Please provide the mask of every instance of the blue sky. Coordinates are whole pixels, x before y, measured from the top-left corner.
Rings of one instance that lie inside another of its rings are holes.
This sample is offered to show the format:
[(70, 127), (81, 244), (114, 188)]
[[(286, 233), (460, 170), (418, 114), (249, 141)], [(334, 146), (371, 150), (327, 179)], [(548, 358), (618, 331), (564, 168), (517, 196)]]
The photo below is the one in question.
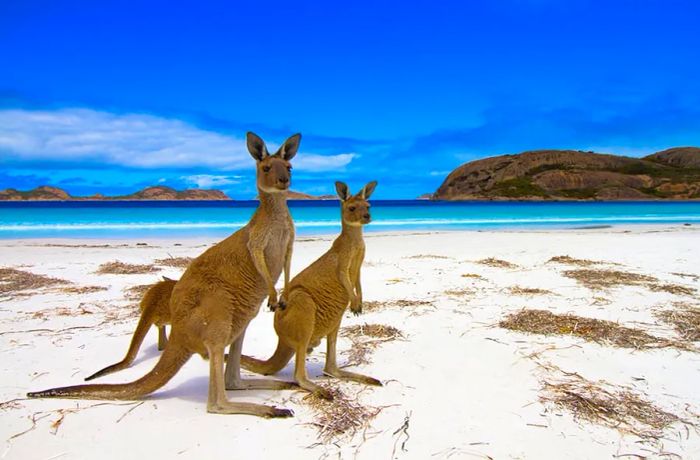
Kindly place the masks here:
[(60, 186), (74, 194), (127, 193), (158, 183), (177, 187), (216, 187), (241, 200), (255, 196), (252, 161), (244, 149), (244, 133), (251, 129), (275, 146), (296, 131), (304, 135), (295, 164), (293, 189), (314, 193), (332, 193), (334, 179), (346, 180), (354, 189), (375, 178), (380, 182), (375, 198), (411, 198), (436, 189), (448, 172), (467, 160), (540, 148), (571, 148), (640, 156), (672, 146), (700, 144), (700, 3), (693, 1), (590, 1), (516, 0), (469, 2), (313, 2), (149, 2), (1, 0), (0, 5), (0, 186), (24, 189), (47, 183)]

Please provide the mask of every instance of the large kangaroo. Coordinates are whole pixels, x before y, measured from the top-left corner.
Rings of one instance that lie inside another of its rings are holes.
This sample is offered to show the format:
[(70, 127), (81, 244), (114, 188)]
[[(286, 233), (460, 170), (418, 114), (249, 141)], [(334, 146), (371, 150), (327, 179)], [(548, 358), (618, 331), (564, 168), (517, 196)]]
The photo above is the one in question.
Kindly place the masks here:
[(87, 381), (124, 369), (129, 367), (135, 359), (139, 349), (151, 325), (158, 327), (158, 350), (163, 351), (167, 343), (167, 338), (165, 326), (171, 324), (170, 300), (173, 289), (177, 281), (163, 276), (163, 280), (152, 285), (145, 293), (140, 303), (141, 316), (126, 355), (122, 361), (108, 366), (86, 378)]
[(153, 392), (167, 383), (195, 352), (210, 359), (210, 372), (207, 409), (210, 413), (232, 414), (248, 414), (267, 417), (288, 417), (294, 414), (289, 410), (257, 404), (228, 401), (225, 392), (224, 363), (224, 350), (231, 343), (226, 376), (231, 389), (246, 389), (250, 388), (277, 389), (290, 388), (292, 383), (263, 379), (242, 381), (240, 377), (240, 351), (246, 328), (266, 296), (270, 305), (277, 305), (275, 282), (283, 270), (287, 286), (294, 234), (294, 227), (286, 203), (286, 191), (290, 185), (291, 169), (290, 161), (297, 152), (301, 136), (297, 134), (289, 138), (274, 155), (270, 155), (262, 139), (249, 131), (247, 135), (247, 147), (257, 164), (257, 186), (261, 203), (248, 224), (195, 259), (174, 287), (171, 300), (172, 327), (170, 337), (163, 353), (153, 370), (134, 382), (123, 384), (100, 384), (72, 386), (28, 393), (28, 397), (46, 397), (92, 399), (136, 399)]
[(370, 222), (370, 206), (367, 200), (376, 186), (375, 181), (368, 183), (356, 196), (350, 196), (347, 185), (336, 181), (336, 188), (341, 201), (342, 231), (329, 250), (295, 277), (284, 290), (280, 304), (275, 310), (274, 326), (279, 338), (277, 348), (272, 357), (264, 361), (242, 355), (242, 368), (265, 375), (275, 373), (282, 369), (296, 352), (295, 379), (301, 387), (327, 399), (333, 398), (330, 392), (308, 379), (305, 366), (306, 352), (320, 343), (321, 338), (326, 337), (327, 349), (324, 373), (337, 378), (352, 380), (373, 385), (381, 385), (380, 381), (371, 377), (338, 369), (336, 361), (336, 341), (343, 314), (348, 306), (353, 313), (358, 314), (362, 311), (362, 291), (360, 279), (360, 271), (365, 253), (362, 226)]

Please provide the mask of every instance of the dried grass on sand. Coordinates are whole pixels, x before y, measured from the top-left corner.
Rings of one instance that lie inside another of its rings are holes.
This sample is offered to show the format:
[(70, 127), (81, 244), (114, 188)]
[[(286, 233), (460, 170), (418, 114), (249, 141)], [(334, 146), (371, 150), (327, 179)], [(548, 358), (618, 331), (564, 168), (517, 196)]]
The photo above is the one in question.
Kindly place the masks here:
[(577, 316), (568, 314), (562, 315), (555, 314), (545, 310), (525, 309), (510, 315), (499, 323), (500, 327), (515, 331), (547, 335), (572, 335), (589, 341), (611, 346), (626, 348), (643, 349), (667, 347), (674, 347), (684, 349), (689, 349), (684, 344), (652, 336), (643, 331), (622, 326), (614, 322)]
[(605, 264), (606, 262), (590, 260), (586, 259), (578, 259), (565, 255), (563, 256), (557, 256), (553, 257), (546, 262), (549, 263), (556, 263), (561, 264), (578, 266), (585, 267), (595, 265)]
[(544, 403), (548, 403), (572, 413), (575, 418), (591, 422), (641, 437), (656, 437), (661, 436), (663, 431), (675, 423), (681, 421), (678, 416), (660, 409), (650, 402), (633, 393), (628, 389), (605, 388), (602, 384), (597, 384), (581, 378), (569, 381), (553, 383), (545, 382), (543, 393), (539, 399)]
[(194, 259), (190, 257), (171, 257), (167, 258), (154, 260), (155, 264), (163, 266), (178, 268), (187, 268)]
[(117, 261), (112, 261), (100, 265), (96, 273), (101, 274), (145, 274), (159, 271), (159, 268), (151, 264), (130, 264)]
[(476, 261), (476, 263), (487, 266), (497, 268), (511, 269), (515, 269), (519, 267), (519, 266), (513, 263), (503, 260), (491, 257), (489, 258), (483, 259)]
[(575, 280), (580, 284), (590, 289), (599, 290), (621, 286), (643, 286), (655, 292), (666, 292), (677, 295), (695, 295), (696, 289), (689, 287), (675, 284), (665, 283), (660, 283), (658, 279), (653, 276), (615, 270), (578, 269), (580, 270), (568, 270), (561, 273), (567, 277)]
[(145, 285), (136, 285), (126, 289), (126, 296), (127, 300), (136, 301), (140, 301), (143, 297), (146, 291), (154, 285), (152, 284), (147, 284)]
[(69, 284), (68, 281), (56, 278), (49, 277), (11, 268), (0, 268), (0, 296), (6, 296), (21, 293), (24, 291), (34, 290), (57, 285)]
[(348, 338), (352, 341), (352, 345), (348, 353), (348, 366), (368, 363), (370, 354), (379, 344), (404, 338), (403, 334), (396, 327), (379, 324), (364, 324), (345, 327), (341, 328), (340, 335)]
[(551, 291), (543, 289), (535, 288), (530, 288), (518, 286), (512, 286), (507, 289), (510, 294), (523, 296), (546, 295), (554, 294)]
[(404, 257), (406, 259), (453, 259), (450, 257), (441, 255), (429, 254), (420, 254), (416, 255)]
[(337, 383), (328, 383), (323, 385), (334, 397), (332, 402), (310, 393), (302, 399), (303, 403), (310, 407), (314, 414), (314, 418), (310, 425), (317, 427), (320, 441), (325, 444), (335, 442), (344, 437), (352, 438), (358, 432), (368, 426), (369, 422), (380, 412), (381, 408), (361, 405), (356, 399), (349, 399), (341, 390)]
[(85, 294), (103, 291), (108, 290), (108, 288), (103, 286), (69, 286), (58, 289), (60, 292), (70, 294)]
[(481, 275), (472, 273), (464, 273), (466, 274), (462, 274), (461, 277), (466, 278), (468, 278), (482, 280), (484, 279)]
[(362, 308), (365, 313), (377, 311), (387, 308), (409, 308), (423, 306), (432, 306), (432, 302), (422, 300), (404, 299), (397, 299), (399, 300), (385, 301), (369, 301), (363, 302)]
[(671, 310), (660, 312), (657, 316), (664, 321), (674, 326), (674, 327), (683, 340), (692, 341), (700, 341), (700, 308), (694, 307), (686, 306), (676, 310)]

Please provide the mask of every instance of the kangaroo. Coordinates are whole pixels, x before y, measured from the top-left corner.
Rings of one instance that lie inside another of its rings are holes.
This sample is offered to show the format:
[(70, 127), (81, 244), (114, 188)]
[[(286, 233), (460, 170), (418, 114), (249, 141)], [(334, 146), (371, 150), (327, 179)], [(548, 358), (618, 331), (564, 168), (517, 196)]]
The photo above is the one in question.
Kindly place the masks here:
[[(224, 389), (284, 389), (294, 387), (293, 383), (264, 379), (240, 380), (240, 352), (246, 328), (251, 320), (258, 312), (265, 296), (272, 307), (278, 303), (275, 283), (284, 269), (285, 287), (288, 283), (294, 233), (294, 227), (286, 202), (286, 192), (290, 186), (291, 170), (290, 161), (297, 152), (302, 135), (296, 134), (287, 139), (274, 155), (270, 155), (264, 142), (250, 131), (247, 135), (247, 148), (256, 161), (256, 179), (260, 203), (248, 224), (203, 253), (191, 263), (173, 289), (170, 302), (171, 320), (171, 333), (164, 351), (154, 368), (142, 378), (127, 384), (95, 384), (71, 386), (28, 393), (29, 398), (51, 397), (58, 398), (134, 400), (151, 393), (166, 384), (195, 353), (209, 359), (210, 371), (207, 412), (223, 414), (247, 414), (266, 417), (288, 417), (293, 415), (291, 410), (258, 404), (228, 401)], [(225, 378), (224, 369), (224, 349), (231, 344)]]
[(111, 365), (85, 378), (85, 382), (129, 367), (135, 359), (139, 349), (151, 325), (155, 325), (158, 329), (158, 350), (163, 351), (167, 342), (167, 338), (165, 326), (171, 324), (170, 301), (172, 291), (177, 281), (163, 276), (163, 280), (152, 285), (145, 293), (140, 303), (141, 316), (126, 355), (122, 361)]
[(352, 380), (371, 385), (382, 385), (378, 379), (338, 369), (336, 361), (336, 340), (343, 314), (347, 307), (356, 315), (362, 312), (362, 291), (360, 279), (360, 271), (365, 253), (365, 245), (363, 239), (363, 225), (370, 223), (370, 206), (367, 200), (378, 182), (369, 182), (356, 196), (351, 196), (346, 184), (336, 181), (336, 189), (341, 201), (342, 231), (327, 252), (296, 276), (283, 291), (282, 300), (275, 310), (274, 327), (278, 335), (278, 346), (272, 357), (265, 361), (242, 355), (241, 366), (247, 370), (266, 375), (280, 371), (296, 352), (295, 372), (294, 376), (299, 386), (326, 399), (333, 399), (331, 392), (308, 380), (305, 365), (306, 354), (320, 343), (321, 338), (326, 337), (327, 349), (324, 374), (338, 378)]

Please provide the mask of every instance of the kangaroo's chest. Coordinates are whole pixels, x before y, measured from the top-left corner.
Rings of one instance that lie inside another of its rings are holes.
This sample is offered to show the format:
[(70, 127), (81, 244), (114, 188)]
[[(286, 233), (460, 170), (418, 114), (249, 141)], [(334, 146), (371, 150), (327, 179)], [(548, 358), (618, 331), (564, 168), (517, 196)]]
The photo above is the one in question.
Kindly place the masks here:
[(264, 252), (267, 265), (271, 276), (274, 281), (278, 279), (284, 267), (284, 263), (287, 249), (291, 236), (291, 232), (289, 226), (285, 223), (281, 223), (283, 224), (272, 226), (268, 229), (269, 233)]

